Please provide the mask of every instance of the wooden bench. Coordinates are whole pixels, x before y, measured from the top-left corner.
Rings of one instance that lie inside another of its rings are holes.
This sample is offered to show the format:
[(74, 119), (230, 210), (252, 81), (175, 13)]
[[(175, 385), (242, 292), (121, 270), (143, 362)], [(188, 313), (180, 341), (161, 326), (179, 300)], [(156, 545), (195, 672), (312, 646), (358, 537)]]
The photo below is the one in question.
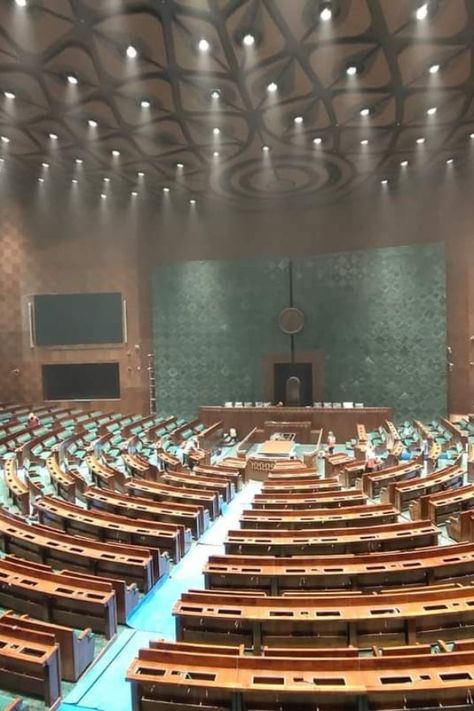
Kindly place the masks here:
[(204, 516), (204, 510), (202, 506), (192, 505), (175, 502), (156, 502), (149, 499), (132, 496), (90, 486), (84, 493), (84, 498), (89, 509), (100, 510), (123, 515), (131, 519), (138, 518), (180, 524), (191, 530), (192, 534), (196, 539), (206, 530), (208, 518)]
[(337, 476), (342, 470), (346, 466), (357, 461), (354, 457), (350, 457), (346, 454), (341, 452), (342, 453), (336, 453), (332, 455), (327, 455), (325, 459), (325, 477)]
[(443, 523), (452, 515), (474, 507), (474, 485), (470, 484), (462, 487), (441, 491), (423, 496), (416, 500), (411, 501), (409, 505), (409, 511), (412, 519), (429, 519), (435, 524)]
[(242, 488), (243, 481), (243, 477), (240, 471), (236, 470), (232, 470), (218, 465), (212, 465), (198, 465), (194, 467), (193, 472), (197, 475), (202, 476), (215, 477), (229, 481), (233, 486), (235, 492), (239, 492)]
[(180, 487), (175, 487), (159, 482), (136, 480), (132, 480), (126, 484), (125, 489), (128, 493), (142, 497), (149, 498), (156, 501), (172, 502), (176, 501), (182, 503), (201, 506), (208, 511), (210, 519), (213, 520), (219, 515), (220, 509), (219, 499), (215, 492), (205, 490), (191, 489)]
[(267, 495), (274, 493), (285, 492), (304, 495), (307, 493), (313, 493), (327, 491), (338, 491), (342, 489), (338, 479), (336, 478), (318, 480), (312, 477), (288, 478), (273, 480), (268, 479), (263, 483), (262, 490), (262, 494)]
[(421, 461), (417, 460), (413, 460), (396, 466), (383, 468), (377, 471), (364, 473), (362, 477), (362, 490), (371, 498), (375, 498), (379, 496), (382, 489), (392, 483), (400, 481), (410, 480), (418, 477), (422, 471), (423, 465)]
[(208, 492), (212, 492), (221, 497), (225, 502), (229, 502), (232, 498), (233, 494), (230, 482), (224, 478), (196, 475), (192, 472), (187, 472), (176, 470), (163, 473), (160, 477), (160, 481), (175, 487), (183, 487), (189, 489), (203, 490)]
[(474, 579), (474, 543), (462, 543), (453, 545), (410, 550), (351, 555), (278, 557), (270, 556), (227, 555), (211, 556), (204, 567), (205, 583), (207, 588), (234, 588), (268, 591), (274, 596), (286, 590), (299, 590), (376, 589), (389, 586), (429, 585), (452, 580), (465, 584)]
[(50, 497), (46, 496), (35, 500), (33, 507), (40, 523), (44, 525), (59, 529), (69, 534), (91, 538), (101, 541), (110, 541), (159, 549), (163, 553), (167, 553), (173, 561), (178, 562), (191, 546), (191, 532), (183, 526), (141, 519), (130, 521), (127, 517), (99, 510), (85, 510), (79, 506)]
[(469, 509), (468, 511), (463, 511), (448, 521), (447, 531), (450, 537), (457, 541), (474, 541), (474, 509)]
[(390, 483), (385, 490), (381, 492), (381, 501), (387, 503), (391, 503), (401, 511), (408, 508), (410, 501), (432, 493), (462, 486), (464, 477), (464, 472), (459, 466), (453, 465), (437, 471), (425, 477), (405, 481)]
[(113, 468), (109, 465), (102, 462), (94, 455), (91, 454), (86, 456), (85, 460), (91, 476), (96, 486), (103, 486), (107, 488), (123, 491), (124, 486), (128, 480), (128, 476), (116, 468)]
[(293, 510), (315, 508), (332, 508), (361, 505), (367, 504), (368, 497), (359, 490), (343, 490), (337, 491), (308, 493), (304, 495), (290, 493), (255, 494), (252, 506), (255, 510), (272, 509), (291, 509)]
[(399, 511), (392, 506), (384, 504), (367, 506), (357, 506), (334, 509), (321, 508), (295, 511), (283, 509), (276, 509), (269, 511), (256, 511), (249, 509), (243, 511), (240, 518), (240, 526), (247, 529), (276, 529), (280, 528), (299, 529), (311, 526), (321, 528), (338, 528), (395, 523), (398, 519)]
[(59, 496), (60, 496), (67, 501), (74, 503), (76, 498), (76, 479), (71, 474), (61, 467), (59, 461), (57, 453), (53, 453), (46, 461), (46, 466), (52, 482), (54, 485)]
[(280, 556), (345, 553), (356, 553), (395, 550), (436, 545), (438, 541), (439, 530), (429, 520), (412, 522), (350, 528), (286, 530), (282, 529), (259, 530), (249, 529), (230, 530), (224, 543), (226, 554), (259, 555), (275, 555)]
[(5, 461), (5, 482), (15, 504), (24, 516), (28, 516), (30, 511), (30, 497), (28, 485), (19, 478), (17, 471), (17, 463), (16, 458), (12, 457)]

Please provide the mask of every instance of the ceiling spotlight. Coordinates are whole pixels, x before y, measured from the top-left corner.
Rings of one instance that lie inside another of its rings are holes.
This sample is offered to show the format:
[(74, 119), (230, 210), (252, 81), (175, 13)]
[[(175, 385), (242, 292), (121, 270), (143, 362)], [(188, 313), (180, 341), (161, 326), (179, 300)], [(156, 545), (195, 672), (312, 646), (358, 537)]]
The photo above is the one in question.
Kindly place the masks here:
[(120, 151), (116, 149), (115, 149), (113, 150), (112, 151), (112, 156), (116, 157), (120, 156)]
[(403, 167), (407, 167), (408, 165), (408, 160), (404, 160), (400, 162), (400, 166)]
[(38, 182), (43, 183), (44, 183), (44, 178), (40, 177), (38, 178)]
[(102, 198), (100, 199), (106, 199), (107, 197), (108, 196), (104, 193), (101, 193), (100, 197)]
[(313, 144), (318, 145), (320, 145), (322, 142), (322, 138), (320, 137), (315, 137), (313, 140)]
[(358, 70), (356, 66), (354, 65), (349, 65), (346, 69), (346, 74), (349, 76), (354, 76), (356, 75)]
[(416, 143), (421, 145), (425, 143), (425, 138), (423, 137), (419, 137), (421, 138), (416, 139)]
[(74, 75), (73, 74), (69, 74), (67, 77), (67, 82), (72, 85), (76, 85), (80, 82), (78, 82), (78, 78)]
[(96, 128), (98, 125), (97, 121), (93, 119), (89, 119), (88, 122), (89, 127), (92, 128)]
[(301, 116), (298, 116), (294, 117), (294, 123), (298, 125), (301, 125), (303, 122), (303, 117)]
[(267, 85), (267, 91), (270, 93), (274, 93), (277, 91), (278, 87), (278, 85), (274, 82), (272, 82)]
[(417, 20), (425, 20), (428, 14), (428, 3), (422, 3), (424, 4), (420, 5), (416, 11), (416, 16)]
[(250, 47), (254, 45), (255, 43), (255, 37), (251, 34), (249, 33), (244, 35), (243, 39), (243, 43), (246, 47)]
[(77, 165), (81, 165), (83, 164), (83, 160), (79, 158), (77, 158), (76, 157), (75, 162)]
[(184, 168), (184, 164), (180, 162), (179, 161), (176, 165), (177, 168), (180, 169)]
[(327, 2), (322, 5), (320, 13), (320, 19), (325, 22), (326, 22), (332, 19), (332, 11), (330, 3)]
[(221, 131), (220, 130), (218, 127), (214, 127), (212, 131), (215, 136), (219, 135)]
[(110, 177), (104, 177), (103, 180), (104, 182), (109, 183), (110, 181)]
[(474, 133), (471, 133), (470, 136), (471, 139), (474, 139)]
[(27, 3), (27, 0), (15, 0), (16, 5), (20, 7), (26, 7)]
[(132, 191), (131, 193), (131, 197), (136, 197), (138, 196), (138, 192), (136, 191)]
[(201, 39), (200, 39), (198, 43), (198, 47), (199, 51), (204, 52), (208, 52), (210, 48), (210, 44), (207, 39), (203, 38)]
[(429, 72), (430, 74), (434, 74), (438, 73), (440, 69), (440, 65), (438, 64), (434, 64), (429, 67)]
[(428, 109), (426, 113), (431, 116), (432, 115), (436, 114), (437, 110), (437, 107), (432, 107)]
[(450, 165), (454, 163), (454, 159), (452, 158), (450, 158), (446, 160), (446, 164)]
[(367, 145), (369, 143), (368, 139), (362, 139), (360, 142), (361, 145)]
[(52, 140), (56, 140), (58, 139), (58, 135), (54, 133), (49, 133), (49, 138)]
[(262, 151), (266, 152), (270, 151), (270, 147), (267, 145), (263, 145), (262, 147)]
[(170, 192), (170, 188), (166, 186), (167, 187), (163, 187), (163, 191), (164, 193), (168, 193)]
[(5, 91), (4, 94), (5, 98), (9, 99), (13, 99), (15, 98), (15, 94), (13, 92), (9, 91)]
[(382, 179), (381, 182), (381, 184), (385, 186), (386, 185), (387, 185), (389, 181), (387, 180), (389, 179)]
[(126, 50), (126, 54), (128, 58), (133, 59), (137, 57), (138, 55), (138, 53), (136, 49), (133, 45), (129, 45)]
[(370, 109), (366, 107), (360, 110), (360, 115), (364, 117), (368, 116), (370, 113)]
[(137, 176), (140, 178), (144, 177), (145, 173), (143, 171), (139, 171), (138, 173), (137, 171)]
[(214, 99), (219, 99), (220, 97), (220, 91), (217, 89), (216, 89), (211, 92), (211, 98)]
[(149, 100), (143, 99), (140, 103), (141, 108), (146, 109), (150, 108), (151, 107), (151, 103)]
[(46, 169), (49, 168), (49, 163), (45, 162), (43, 162), (42, 161), (41, 166)]
[(8, 144), (10, 142), (10, 138), (9, 138), (6, 136), (1, 136), (0, 139), (2, 143)]
[(212, 157), (219, 157), (220, 154), (219, 151), (214, 151), (212, 155), (214, 156)]
[(71, 184), (77, 184), (78, 182), (79, 181), (75, 178), (73, 178), (71, 182), (73, 183)]
[(196, 200), (194, 199), (190, 199), (189, 202), (190, 205), (196, 205)]

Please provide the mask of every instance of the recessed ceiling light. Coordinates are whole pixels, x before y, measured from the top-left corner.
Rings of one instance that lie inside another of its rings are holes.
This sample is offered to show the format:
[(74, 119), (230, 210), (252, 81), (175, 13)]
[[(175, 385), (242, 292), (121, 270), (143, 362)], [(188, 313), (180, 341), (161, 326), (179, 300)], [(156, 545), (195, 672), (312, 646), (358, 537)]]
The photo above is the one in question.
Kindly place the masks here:
[(220, 91), (217, 89), (216, 89), (211, 92), (211, 98), (214, 99), (219, 99), (220, 97)]
[(189, 201), (190, 205), (194, 205), (196, 204), (196, 200), (194, 199), (190, 199)]
[(474, 133), (471, 133), (470, 136), (471, 139), (474, 139)]
[(219, 151), (214, 151), (212, 155), (214, 156), (212, 157), (219, 157), (220, 154)]
[(43, 183), (44, 183), (44, 178), (40, 177), (38, 178), (38, 182)]
[(368, 139), (362, 139), (360, 142), (361, 145), (367, 145), (369, 143)]
[(302, 124), (304, 119), (303, 118), (302, 116), (298, 116), (294, 117), (294, 123), (298, 125)]
[(58, 139), (58, 135), (54, 133), (49, 133), (49, 138), (52, 140), (56, 140)]
[(97, 121), (93, 119), (89, 119), (88, 122), (89, 127), (92, 128), (96, 128), (98, 125)]
[(404, 160), (400, 162), (400, 166), (403, 167), (407, 167), (408, 165), (408, 160)]
[(416, 139), (416, 143), (418, 144), (422, 144), (426, 142), (424, 141), (427, 140), (423, 137), (419, 137), (421, 138)]
[(212, 129), (213, 135), (219, 135), (221, 131), (220, 130), (218, 127), (215, 127)]
[(69, 84), (73, 85), (77, 85), (78, 83), (78, 79), (75, 75), (71, 74), (70, 73), (67, 77), (67, 80)]
[(437, 107), (430, 107), (426, 112), (429, 116), (436, 114), (437, 110)]
[(110, 181), (110, 177), (104, 177), (103, 180), (104, 182), (109, 183)]
[(46, 169), (49, 168), (49, 163), (45, 162), (43, 162), (42, 161), (41, 166)]
[(100, 199), (105, 199), (107, 198), (107, 194), (103, 193), (102, 192), (100, 196), (102, 198)]
[(370, 113), (370, 109), (366, 107), (360, 110), (360, 115), (364, 117), (368, 116)]
[(267, 90), (269, 93), (273, 93), (277, 91), (278, 87), (278, 85), (274, 82), (272, 82), (267, 85)]
[(454, 163), (454, 158), (450, 158), (446, 160), (446, 164), (448, 164), (449, 165)]
[(151, 103), (149, 100), (143, 99), (140, 103), (141, 108), (146, 109), (150, 108), (151, 107)]
[(246, 47), (250, 47), (254, 45), (255, 43), (255, 37), (251, 34), (249, 33), (243, 36), (243, 43)]
[(27, 0), (15, 0), (16, 5), (20, 7), (26, 7), (27, 3)]
[(13, 92), (9, 91), (5, 91), (4, 94), (5, 98), (9, 99), (13, 99), (15, 98), (15, 94)]
[(138, 171), (137, 174), (137, 176), (141, 178), (142, 177), (144, 177), (145, 173), (142, 171)]
[(322, 138), (320, 137), (315, 137), (313, 140), (313, 144), (318, 145), (320, 145), (322, 142)]
[(77, 184), (78, 182), (79, 181), (75, 178), (73, 178), (71, 182), (73, 183), (71, 184)]
[(417, 20), (425, 20), (428, 14), (428, 3), (423, 3), (416, 11), (416, 16)]
[(137, 191), (132, 191), (131, 193), (131, 197), (137, 197), (138, 193)]
[(270, 149), (271, 148), (267, 145), (263, 145), (262, 147), (262, 151), (268, 152)]
[(382, 179), (381, 182), (382, 185), (387, 185), (389, 181), (387, 180), (389, 179)]
[(6, 136), (1, 136), (0, 139), (2, 143), (8, 144), (10, 142), (10, 138), (9, 138)]
[(435, 74), (439, 72), (440, 68), (440, 65), (435, 63), (429, 67), (429, 71), (431, 74)]
[(75, 162), (77, 165), (81, 165), (83, 164), (83, 160), (79, 158), (77, 158), (76, 157)]
[(357, 74), (357, 67), (354, 65), (349, 65), (346, 69), (346, 74), (349, 76), (353, 76)]
[(320, 15), (320, 19), (326, 22), (332, 19), (332, 11), (331, 7), (329, 3), (324, 3), (321, 10)]
[(112, 151), (112, 156), (116, 157), (120, 156), (120, 151), (116, 149), (115, 149), (113, 150)]
[(180, 162), (179, 161), (176, 165), (177, 168), (180, 169), (184, 168), (184, 164)]
[(170, 192), (170, 188), (166, 186), (167, 187), (163, 187), (163, 191), (164, 193), (168, 193)]
[(133, 59), (137, 57), (138, 53), (136, 49), (133, 45), (129, 45), (126, 50), (126, 54), (128, 58)]
[(210, 44), (207, 39), (203, 38), (201, 38), (198, 43), (198, 47), (199, 51), (203, 52), (207, 52), (210, 48)]

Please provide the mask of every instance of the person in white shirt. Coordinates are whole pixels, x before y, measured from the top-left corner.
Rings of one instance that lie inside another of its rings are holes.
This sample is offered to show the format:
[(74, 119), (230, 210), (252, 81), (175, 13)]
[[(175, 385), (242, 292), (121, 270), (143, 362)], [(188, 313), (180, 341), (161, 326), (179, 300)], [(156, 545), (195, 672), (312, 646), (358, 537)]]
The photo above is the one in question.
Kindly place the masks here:
[(365, 461), (365, 472), (371, 472), (375, 470), (377, 466), (377, 460), (374, 449), (370, 443), (366, 444)]
[(327, 441), (328, 451), (329, 455), (335, 454), (334, 453), (334, 452), (336, 444), (336, 438), (333, 432), (329, 430)]

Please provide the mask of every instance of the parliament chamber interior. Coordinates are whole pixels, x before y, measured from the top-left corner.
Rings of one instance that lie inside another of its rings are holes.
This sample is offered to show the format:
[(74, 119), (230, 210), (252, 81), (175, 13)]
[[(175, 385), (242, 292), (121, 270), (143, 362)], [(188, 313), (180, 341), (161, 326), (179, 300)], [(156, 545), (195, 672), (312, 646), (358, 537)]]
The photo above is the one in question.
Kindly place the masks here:
[(474, 0), (0, 0), (0, 711), (474, 711)]

